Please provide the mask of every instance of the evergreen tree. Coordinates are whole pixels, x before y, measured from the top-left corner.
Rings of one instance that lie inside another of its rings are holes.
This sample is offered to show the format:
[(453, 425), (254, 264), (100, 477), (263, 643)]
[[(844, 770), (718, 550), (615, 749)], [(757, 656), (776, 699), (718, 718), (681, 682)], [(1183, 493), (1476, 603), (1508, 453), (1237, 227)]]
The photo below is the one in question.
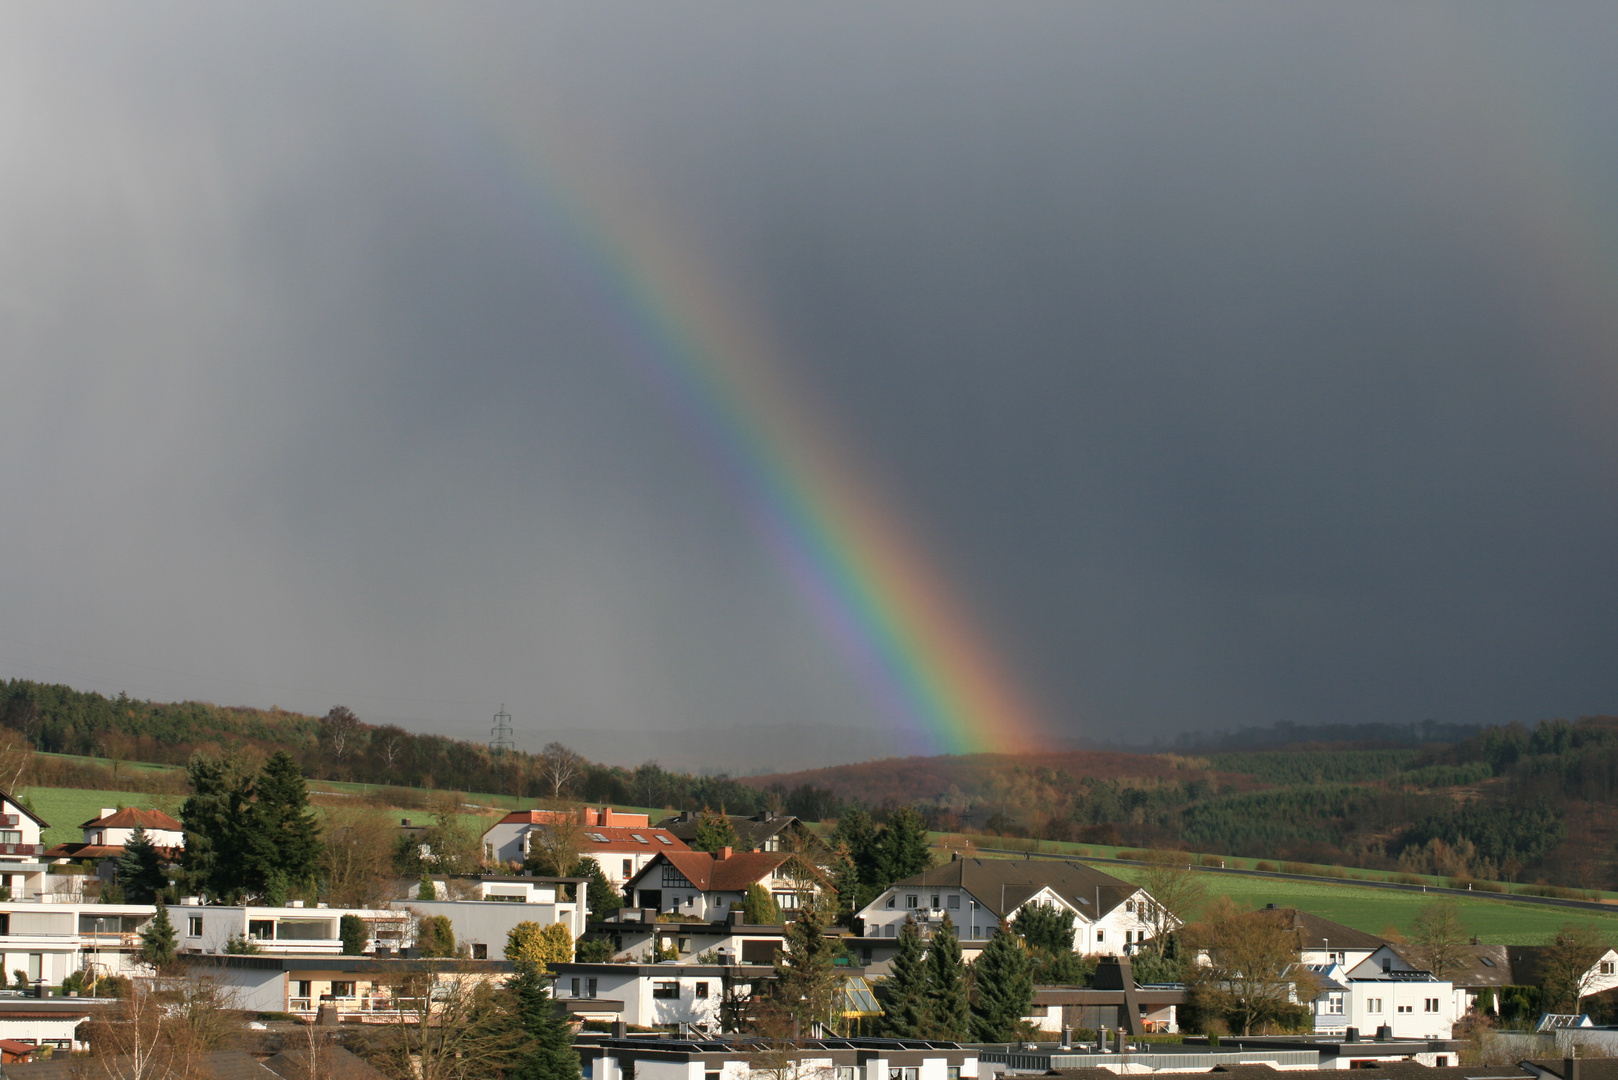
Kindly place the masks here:
[(931, 936), (926, 959), (926, 980), (928, 1035), (935, 1038), (961, 1041), (970, 1037), (970, 1020), (965, 968), (958, 937), (953, 922), (946, 913), (944, 920)]
[(873, 883), (882, 888), (926, 870), (932, 863), (926, 826), (920, 814), (912, 807), (906, 806), (896, 811), (880, 831), (877, 843), (877, 862), (882, 880)]
[(836, 923), (854, 928), (850, 922), (856, 912), (862, 909), (868, 901), (861, 902), (862, 889), (856, 865), (846, 844), (838, 843), (830, 854), (827, 867), (835, 894)]
[(878, 829), (867, 811), (857, 804), (849, 807), (839, 820), (830, 838), (832, 848), (845, 847), (853, 863), (855, 880), (860, 884), (859, 894), (850, 900), (853, 910), (861, 909), (886, 885), (878, 886), (881, 876), (878, 854)]
[(180, 814), (186, 835), (180, 864), (195, 890), (218, 897), (240, 894), (245, 886), (242, 854), (258, 848), (251, 814), (252, 778), (238, 756), (212, 757), (194, 754), (186, 768), (192, 793), (182, 805)]
[(1015, 1040), (1020, 1019), (1027, 1014), (1033, 1000), (1033, 986), (1028, 958), (1019, 939), (1003, 921), (974, 965), (975, 983), (970, 1020), (972, 1037), (978, 1042), (1006, 1042)]
[(549, 985), (542, 966), (518, 960), (516, 974), (505, 984), (512, 1001), (511, 1010), (526, 1041), (515, 1064), (503, 1073), (510, 1080), (581, 1080), (580, 1062), (572, 1047), (571, 1028), (566, 1019), (553, 1010)]
[(825, 924), (813, 906), (801, 908), (797, 918), (787, 928), (785, 949), (779, 953), (775, 969), (777, 998), (797, 1022), (806, 1035), (812, 1023), (818, 1022), (829, 1026), (833, 1023), (837, 989), (841, 981), (832, 963), (840, 947), (824, 935)]
[(436, 887), (431, 875), (424, 869), (418, 888), (417, 899), (431, 901), (437, 900)]
[(738, 836), (732, 823), (722, 808), (717, 814), (705, 807), (699, 818), (698, 826), (694, 840), (691, 846), (693, 850), (716, 853), (725, 847), (738, 848), (739, 844)]
[(152, 903), (168, 883), (161, 857), (142, 826), (137, 825), (117, 862), (117, 881), (124, 893), (125, 901), (132, 903)]
[(744, 903), (743, 921), (753, 925), (780, 925), (783, 921), (778, 905), (770, 893), (756, 882), (749, 886)]
[(624, 906), (623, 896), (614, 888), (597, 860), (588, 856), (579, 858), (566, 876), (589, 878), (586, 899), (588, 912), (598, 918), (606, 918), (606, 913)]
[(423, 958), (451, 958), (457, 955), (458, 950), (452, 922), (446, 915), (424, 916), (418, 922), (415, 941), (415, 946)]
[(174, 963), (177, 955), (177, 937), (166, 906), (159, 903), (153, 918), (139, 934), (141, 944), (137, 954), (140, 961), (160, 970)]
[(300, 881), (318, 872), (321, 849), (319, 825), (308, 805), (308, 794), (304, 773), (287, 751), (276, 751), (265, 764), (256, 782), (256, 827), (262, 831), (261, 857), (266, 861), (258, 872), (265, 877), (271, 868), (279, 870), (286, 881)]
[(884, 1036), (899, 1038), (922, 1038), (928, 1027), (928, 967), (918, 926), (912, 917), (907, 916), (899, 932), (896, 951), (891, 962), (889, 976), (878, 985), (878, 996), (884, 1013), (880, 1030)]
[(343, 944), (343, 955), (363, 955), (370, 938), (369, 926), (362, 917), (351, 914), (343, 914), (340, 920), (340, 938)]
[(1072, 951), (1075, 928), (1072, 914), (1047, 902), (1024, 905), (1012, 922), (1012, 928), (1031, 949), (1042, 949), (1057, 953)]

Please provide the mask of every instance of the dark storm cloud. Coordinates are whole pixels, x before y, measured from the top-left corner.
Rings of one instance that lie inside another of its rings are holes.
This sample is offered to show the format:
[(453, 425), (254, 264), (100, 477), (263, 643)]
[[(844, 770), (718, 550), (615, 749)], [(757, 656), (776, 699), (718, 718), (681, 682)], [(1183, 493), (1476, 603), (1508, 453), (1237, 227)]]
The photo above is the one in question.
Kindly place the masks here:
[[(14, 23), (0, 48), (0, 116), (6, 147), (0, 293), (8, 350), (0, 655), (15, 674), (158, 697), (192, 696), (320, 710), (342, 699), (366, 715), (476, 737), (502, 699), (528, 734), (654, 731), (665, 741), (601, 740), (592, 753), (675, 759), (676, 732), (810, 724), (827, 735), (811, 757), (880, 751), (873, 709), (709, 464), (629, 360), (612, 299), (557, 199), (514, 164), (523, 139), (604, 162), (691, 235), (736, 304), (762, 316), (864, 470), (897, 503), (1060, 731), (1078, 739), (1288, 720), (1505, 720), (1615, 708), (1613, 447), (1576, 417), (1579, 334), (1548, 322), (1510, 224), (1547, 199), (1594, 222), (1613, 221), (1615, 88), (1597, 25), (1516, 27), (1505, 9), (1209, 8), (734, 7), (301, 10), (253, 21), (204, 8)], [(790, 765), (766, 741), (729, 751), (732, 765)]]

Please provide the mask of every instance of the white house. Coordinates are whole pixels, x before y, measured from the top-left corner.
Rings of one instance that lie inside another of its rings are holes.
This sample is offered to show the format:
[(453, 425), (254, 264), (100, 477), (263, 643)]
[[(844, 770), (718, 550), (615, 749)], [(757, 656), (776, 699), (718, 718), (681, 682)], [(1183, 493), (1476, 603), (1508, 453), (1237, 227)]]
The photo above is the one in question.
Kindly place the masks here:
[(661, 851), (689, 851), (688, 845), (665, 828), (650, 826), (648, 815), (621, 813), (609, 807), (585, 808), (577, 811), (528, 810), (508, 814), (488, 830), (483, 837), (485, 859), (491, 863), (524, 863), (531, 851), (536, 831), (562, 826), (577, 829), (576, 841), (579, 855), (594, 860), (614, 887), (619, 889)]
[(832, 886), (823, 873), (809, 861), (793, 854), (778, 852), (737, 852), (725, 847), (720, 852), (668, 851), (659, 853), (625, 884), (633, 900), (632, 906), (711, 922), (729, 918), (732, 904), (743, 902), (751, 886), (759, 885), (769, 893), (784, 917), (791, 920), (795, 911), (814, 902), (818, 895)]
[(1383, 954), (1375, 955), (1350, 970), (1338, 963), (1307, 965), (1319, 985), (1313, 1006), (1315, 1034), (1340, 1036), (1351, 1027), (1369, 1037), (1385, 1027), (1394, 1039), (1449, 1039), (1458, 1016), (1456, 1011), (1457, 997), (1453, 984), (1428, 973), (1394, 965), (1382, 967)]
[(234, 941), (246, 943), (261, 954), (273, 955), (297, 953), (334, 954), (342, 953), (341, 920), (344, 915), (356, 915), (365, 920), (370, 931), (367, 946), (403, 947), (410, 942), (409, 913), (390, 909), (336, 909), (320, 904), (311, 907), (297, 900), (280, 907), (202, 904), (198, 897), (187, 897), (168, 911), (176, 932), (177, 945), (183, 953), (224, 954)]
[(77, 903), (73, 904), (43, 903), (38, 900), (0, 903), (0, 956), (5, 981), (14, 982), (19, 971), (28, 983), (59, 984), (74, 972), (95, 967), (105, 974), (123, 974), (134, 967), (133, 953), (139, 948), (138, 933), (155, 914), (153, 905)]
[(781, 1080), (784, 1076), (804, 1080), (976, 1080), (980, 1076), (978, 1050), (946, 1041), (869, 1039), (808, 1039), (779, 1042), (762, 1052), (756, 1039), (721, 1037), (690, 1041), (584, 1032), (573, 1042), (587, 1080)]
[(0, 888), (7, 899), (41, 895), (44, 889), (45, 866), (39, 860), (45, 849), (41, 841), (42, 830), (49, 827), (47, 823), (4, 791), (0, 791)]
[(81, 823), (83, 842), (58, 844), (43, 853), (43, 857), (59, 863), (81, 860), (96, 860), (101, 877), (111, 880), (115, 875), (116, 860), (122, 856), (136, 829), (143, 829), (147, 838), (158, 850), (165, 860), (177, 859), (184, 846), (184, 831), (181, 823), (160, 810), (128, 807), (124, 808), (102, 808), (97, 818)]
[(547, 965), (556, 977), (554, 998), (569, 1014), (595, 1020), (617, 1020), (633, 1026), (674, 1026), (689, 1023), (716, 1032), (722, 1028), (722, 1004), (728, 991), (733, 1001), (743, 1001), (752, 994), (753, 983), (746, 967), (666, 963), (646, 965), (620, 964), (567, 964)]
[(1000, 860), (957, 857), (951, 862), (893, 884), (857, 914), (864, 924), (861, 944), (869, 953), (865, 962), (884, 966), (906, 917), (915, 918), (926, 934), (948, 917), (954, 925), (968, 960), (981, 951), (1002, 920), (1009, 920), (1030, 903), (1051, 905), (1071, 917), (1075, 931), (1073, 949), (1086, 954), (1118, 955), (1147, 940), (1152, 930), (1148, 916), (1154, 902), (1148, 893), (1134, 885), (1078, 862), (1051, 860)]

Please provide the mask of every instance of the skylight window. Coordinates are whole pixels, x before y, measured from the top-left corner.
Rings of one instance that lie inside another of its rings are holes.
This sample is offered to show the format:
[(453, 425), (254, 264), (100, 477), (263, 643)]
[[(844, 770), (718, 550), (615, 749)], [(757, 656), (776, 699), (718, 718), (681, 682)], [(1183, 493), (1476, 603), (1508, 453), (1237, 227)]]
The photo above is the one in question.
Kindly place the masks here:
[(668, 836), (661, 834), (654, 834), (661, 843), (665, 845), (672, 846), (672, 841)]
[(1490, 967), (1495, 967), (1496, 965), (1492, 959), (1486, 956), (1480, 956), (1479, 959), (1483, 965)]
[(642, 844), (647, 844), (650, 842), (643, 835), (636, 833), (631, 834), (633, 839)]
[(592, 840), (599, 843), (609, 843), (608, 838), (603, 834), (596, 832), (591, 832), (586, 835)]

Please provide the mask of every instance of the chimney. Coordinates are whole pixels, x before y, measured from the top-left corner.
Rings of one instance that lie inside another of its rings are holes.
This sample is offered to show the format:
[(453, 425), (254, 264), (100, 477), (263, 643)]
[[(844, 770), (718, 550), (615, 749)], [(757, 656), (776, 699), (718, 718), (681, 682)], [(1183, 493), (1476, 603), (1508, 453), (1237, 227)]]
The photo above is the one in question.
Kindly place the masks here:
[(1580, 1061), (1575, 1057), (1568, 1057), (1563, 1059), (1563, 1065), (1562, 1074), (1563, 1080), (1580, 1080)]
[(733, 853), (733, 848), (729, 846), (724, 846), (715, 855), (716, 861), (730, 858)]
[(1359, 1040), (1359, 1028), (1352, 1026), (1345, 1028), (1344, 1042), (1349, 1043), (1357, 1043)]
[(116, 808), (108, 808), (104, 807), (100, 809), (100, 818), (106, 818), (112, 816), (117, 812)]
[(410, 818), (401, 818), (401, 827), (410, 827)]

